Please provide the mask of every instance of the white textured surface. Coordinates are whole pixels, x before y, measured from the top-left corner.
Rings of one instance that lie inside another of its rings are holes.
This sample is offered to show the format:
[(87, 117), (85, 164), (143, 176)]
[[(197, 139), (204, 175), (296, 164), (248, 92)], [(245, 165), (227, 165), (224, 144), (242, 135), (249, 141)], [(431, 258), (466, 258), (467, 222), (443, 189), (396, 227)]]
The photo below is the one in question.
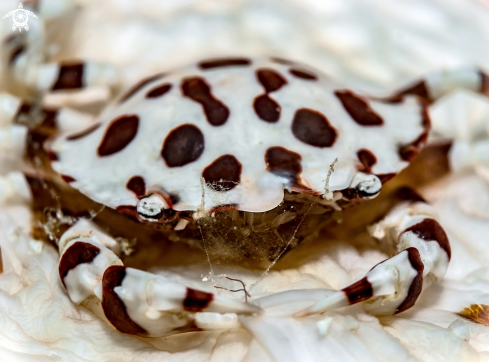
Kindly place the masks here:
[[(326, 317), (298, 320), (274, 318), (250, 319), (247, 328), (224, 332), (204, 332), (153, 340), (144, 340), (119, 334), (84, 307), (74, 307), (59, 282), (57, 270), (57, 253), (50, 247), (32, 249), (27, 237), (29, 213), (21, 207), (2, 207), (0, 215), (0, 241), (4, 262), (4, 272), (0, 277), (0, 361), (123, 361), (228, 361), (269, 362), (275, 356), (289, 350), (286, 358), (300, 360), (329, 357), (329, 361), (489, 361), (489, 328), (467, 321), (471, 339), (467, 342), (448, 327), (460, 317), (453, 313), (472, 303), (489, 303), (489, 253), (486, 242), (489, 236), (489, 218), (487, 212), (488, 182), (469, 170), (425, 191), (425, 196), (434, 203), (451, 240), (453, 256), (445, 281), (432, 287), (413, 310), (399, 317), (379, 320), (355, 309), (330, 314), (333, 319), (325, 335), (319, 333), (317, 323)], [(128, 83), (136, 82), (141, 76), (186, 63), (191, 59), (220, 55), (251, 53), (271, 53), (307, 62), (351, 87), (361, 87), (368, 91), (387, 91), (432, 69), (475, 64), (489, 68), (489, 28), (486, 23), (489, 12), (484, 2), (472, 0), (407, 0), (392, 2), (382, 0), (301, 1), (200, 1), (118, 0), (95, 2), (84, 0), (74, 37), (76, 44), (74, 51), (62, 48), (64, 53), (121, 64)], [(360, 253), (345, 244), (339, 243), (318, 260), (296, 269), (270, 273), (253, 291), (263, 294), (297, 288), (341, 288), (360, 277), (385, 256), (374, 252)], [(184, 267), (160, 272), (174, 281), (185, 281), (192, 287), (206, 287), (195, 281), (207, 270)], [(276, 331), (278, 337), (292, 342), (277, 347), (263, 332), (268, 330)], [(0, 14), (17, 7), (17, 1), (7, 0), (0, 3)], [(463, 110), (474, 95), (450, 103), (458, 110)], [(257, 277), (244, 271), (236, 276), (250, 283)], [(11, 25), (1, 20), (2, 31), (7, 32)]]

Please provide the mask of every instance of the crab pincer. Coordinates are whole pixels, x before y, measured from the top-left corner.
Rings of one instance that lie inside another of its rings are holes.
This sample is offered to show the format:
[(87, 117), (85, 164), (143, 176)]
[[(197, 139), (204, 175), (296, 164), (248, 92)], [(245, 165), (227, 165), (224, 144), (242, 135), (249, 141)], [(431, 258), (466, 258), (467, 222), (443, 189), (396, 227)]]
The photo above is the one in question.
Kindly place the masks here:
[[(173, 282), (162, 276), (131, 268), (125, 267), (116, 254), (118, 247), (116, 241), (103, 232), (90, 221), (80, 219), (77, 223), (65, 232), (59, 242), (60, 253), (59, 270), (60, 278), (70, 298), (76, 305), (89, 298), (95, 297), (101, 300), (101, 307), (108, 321), (120, 332), (150, 337), (161, 336), (187, 330), (194, 330), (211, 324), (213, 328), (229, 328), (230, 322), (238, 323), (235, 314), (258, 314), (262, 310), (257, 306), (231, 298), (195, 289)], [(199, 312), (208, 312), (202, 317), (198, 316)], [(207, 313), (214, 314), (211, 319)]]
[(361, 302), (366, 302), (364, 306), (370, 313), (378, 315), (387, 315), (400, 313), (412, 307), (424, 288), (428, 287), (432, 282), (442, 279), (446, 272), (451, 255), (451, 251), (447, 235), (436, 219), (436, 215), (432, 207), (413, 191), (406, 188), (401, 190), (405, 195), (411, 195), (410, 200), (405, 200), (392, 209), (385, 218), (371, 228), (372, 236), (380, 239), (394, 235), (397, 240), (397, 246), (398, 254), (376, 265), (360, 280), (305, 309), (296, 313), (295, 317), (301, 317), (313, 314), (320, 313)]

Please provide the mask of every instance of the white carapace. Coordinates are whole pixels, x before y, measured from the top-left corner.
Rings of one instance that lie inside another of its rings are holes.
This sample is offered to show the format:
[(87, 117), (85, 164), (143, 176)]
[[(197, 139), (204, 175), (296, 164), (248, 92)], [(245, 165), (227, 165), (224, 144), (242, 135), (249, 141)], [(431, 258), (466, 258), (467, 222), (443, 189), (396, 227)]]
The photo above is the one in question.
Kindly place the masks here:
[[(195, 211), (202, 208), (203, 191), (206, 211), (226, 205), (245, 211), (265, 212), (281, 204), (285, 190), (316, 195), (325, 194), (325, 181), (331, 164), (338, 159), (327, 186), (329, 191), (339, 191), (358, 186), (358, 180), (363, 178), (370, 186), (363, 185), (360, 194), (368, 192), (371, 197), (380, 190), (381, 180), (400, 171), (424, 144), (429, 126), (424, 103), (417, 96), (407, 95), (400, 101), (380, 100), (364, 97), (338, 85), (318, 71), (297, 63), (275, 58), (232, 58), (206, 61), (165, 74), (158, 74), (144, 80), (128, 91), (96, 119), (97, 124), (82, 132), (62, 135), (49, 145), (55, 157), (51, 165), (57, 172), (68, 177), (71, 185), (94, 200), (115, 209), (139, 211), (140, 217), (148, 219), (139, 200), (150, 194), (153, 202), (177, 211)], [(356, 176), (359, 171), (373, 176)]]

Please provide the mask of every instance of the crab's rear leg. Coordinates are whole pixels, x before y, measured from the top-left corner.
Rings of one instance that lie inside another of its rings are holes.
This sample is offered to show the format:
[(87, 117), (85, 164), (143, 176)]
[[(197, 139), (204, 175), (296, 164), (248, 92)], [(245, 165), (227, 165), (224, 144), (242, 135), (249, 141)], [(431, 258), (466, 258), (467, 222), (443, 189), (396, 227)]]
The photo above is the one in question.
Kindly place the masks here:
[(445, 275), (451, 255), (449, 242), (445, 232), (436, 219), (436, 215), (433, 208), (411, 190), (406, 188), (401, 190), (404, 195), (404, 201), (391, 210), (383, 220), (373, 226), (371, 230), (373, 237), (380, 238), (391, 237), (397, 241), (398, 254), (376, 265), (359, 281), (329, 296), (323, 300), (297, 313), (298, 317), (312, 314), (325, 312), (333, 309), (366, 301), (365, 308), (374, 314), (381, 315), (400, 313), (412, 307), (415, 303), (423, 289), (427, 287), (434, 281), (441, 279)]

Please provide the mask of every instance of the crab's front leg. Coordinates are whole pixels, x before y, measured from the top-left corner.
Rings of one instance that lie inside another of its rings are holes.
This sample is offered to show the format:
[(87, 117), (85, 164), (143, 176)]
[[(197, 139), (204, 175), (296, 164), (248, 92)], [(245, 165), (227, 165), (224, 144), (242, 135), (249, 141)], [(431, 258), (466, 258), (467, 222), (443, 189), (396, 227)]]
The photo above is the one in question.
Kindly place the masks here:
[(446, 94), (456, 89), (466, 89), (471, 91), (489, 96), (489, 75), (482, 70), (476, 67), (467, 67), (455, 69), (445, 70), (429, 73), (422, 79), (412, 83), (403, 88), (390, 97), (391, 102), (399, 99), (404, 95), (412, 94), (420, 97), (429, 103), (434, 102)]
[(371, 229), (373, 236), (377, 238), (391, 238), (397, 241), (398, 254), (376, 265), (359, 281), (329, 296), (323, 300), (297, 313), (297, 317), (324, 312), (337, 308), (366, 301), (365, 308), (373, 314), (384, 315), (400, 313), (412, 307), (415, 303), (423, 289), (427, 287), (433, 282), (440, 279), (445, 275), (451, 255), (449, 242), (445, 232), (436, 219), (435, 210), (413, 191), (406, 188), (401, 190), (404, 201), (391, 210), (388, 215)]
[[(72, 301), (77, 304), (94, 295), (100, 299), (103, 312), (110, 323), (118, 330), (125, 333), (153, 337), (199, 328), (216, 328), (225, 329), (236, 326), (237, 322), (236, 314), (252, 314), (260, 311), (259, 307), (233, 299), (186, 287), (171, 281), (164, 277), (124, 266), (117, 256), (118, 244), (111, 238), (100, 230), (92, 223), (82, 219), (72, 227), (60, 238), (59, 244), (60, 254), (59, 271), (60, 277)], [(211, 315), (197, 312), (211, 312)]]
[[(72, 60), (54, 61), (48, 61), (53, 55), (48, 53), (49, 48), (46, 42), (44, 24), (38, 20), (31, 31), (12, 34), (2, 41), (2, 58), (8, 75), (12, 75), (10, 81), (14, 83), (15, 87), (20, 86), (38, 94), (66, 92), (88, 88), (102, 88), (106, 90), (109, 97), (111, 92), (120, 85), (120, 76), (116, 67), (110, 64), (93, 61)], [(43, 7), (43, 11), (47, 12), (46, 17), (61, 16), (63, 12), (70, 10), (70, 6), (61, 6), (61, 15), (48, 7)], [(85, 102), (89, 103), (94, 96), (85, 95)], [(95, 93), (100, 97), (101, 91)]]
[[(410, 84), (403, 88), (392, 96), (387, 98), (388, 101), (398, 101), (405, 95), (411, 94), (420, 97), (428, 104), (435, 102), (445, 95), (457, 89), (465, 89), (485, 96), (489, 96), (489, 77), (488, 73), (481, 69), (476, 67), (467, 67), (455, 69), (445, 70), (429, 73), (425, 78)], [(449, 155), (450, 164), (453, 170), (456, 171), (468, 166), (479, 164), (489, 165), (489, 140), (478, 138), (472, 141), (462, 138), (453, 140)], [(486, 128), (489, 127), (489, 120), (485, 122)]]

